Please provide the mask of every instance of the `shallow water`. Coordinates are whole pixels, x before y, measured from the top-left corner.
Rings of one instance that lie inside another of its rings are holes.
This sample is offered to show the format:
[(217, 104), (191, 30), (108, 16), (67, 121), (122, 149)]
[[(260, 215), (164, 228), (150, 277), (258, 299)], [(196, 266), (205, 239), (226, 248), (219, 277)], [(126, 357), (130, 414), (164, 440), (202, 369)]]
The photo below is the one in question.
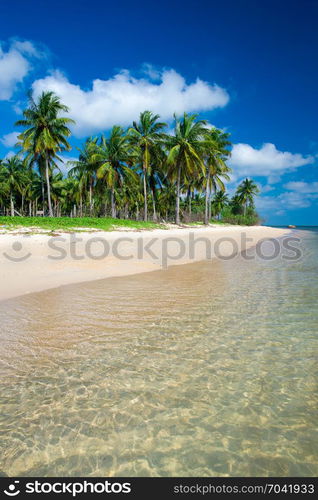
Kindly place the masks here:
[(0, 470), (9, 475), (40, 476), (227, 476), (313, 476), (318, 474), (317, 386), (318, 274), (318, 233), (302, 232), (304, 256), (299, 262), (247, 261), (240, 257), (231, 261), (204, 262), (146, 274), (68, 286), (0, 303), (1, 332), (0, 337), (0, 451)]

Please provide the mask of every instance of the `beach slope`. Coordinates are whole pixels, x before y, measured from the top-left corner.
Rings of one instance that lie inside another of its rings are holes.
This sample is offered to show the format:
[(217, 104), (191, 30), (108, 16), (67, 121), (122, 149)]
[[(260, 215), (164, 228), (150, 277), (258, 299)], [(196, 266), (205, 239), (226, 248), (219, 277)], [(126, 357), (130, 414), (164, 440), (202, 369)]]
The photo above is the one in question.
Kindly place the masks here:
[(212, 226), (210, 227), (157, 229), (144, 231), (80, 232), (76, 233), (22, 234), (17, 231), (0, 235), (0, 300), (69, 284), (153, 271), (166, 268), (172, 265), (180, 265), (217, 257), (227, 259), (267, 238), (280, 238), (289, 233), (289, 230), (260, 226), (245, 227), (241, 226)]

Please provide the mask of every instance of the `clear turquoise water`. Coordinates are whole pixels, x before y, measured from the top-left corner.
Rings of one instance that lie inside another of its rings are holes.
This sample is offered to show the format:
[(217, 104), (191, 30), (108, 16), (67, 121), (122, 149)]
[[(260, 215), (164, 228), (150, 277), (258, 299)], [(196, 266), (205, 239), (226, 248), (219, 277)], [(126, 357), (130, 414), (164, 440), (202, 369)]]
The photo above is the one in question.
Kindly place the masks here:
[(229, 262), (204, 262), (141, 275), (69, 286), (0, 303), (1, 332), (0, 337), (0, 471), (10, 475), (173, 476), (293, 476), (313, 476), (318, 474), (317, 386), (318, 288), (318, 232), (301, 230), (303, 257), (299, 262), (273, 261), (246, 261), (241, 257)]

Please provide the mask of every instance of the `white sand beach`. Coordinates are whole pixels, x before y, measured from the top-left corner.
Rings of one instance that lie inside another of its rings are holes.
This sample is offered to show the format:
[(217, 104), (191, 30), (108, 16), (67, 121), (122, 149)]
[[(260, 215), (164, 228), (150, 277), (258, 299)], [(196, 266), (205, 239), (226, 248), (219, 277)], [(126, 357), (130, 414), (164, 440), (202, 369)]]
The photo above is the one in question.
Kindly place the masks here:
[(28, 235), (16, 233), (0, 234), (0, 301), (17, 296), (70, 284), (158, 270), (169, 266), (189, 263), (216, 257), (218, 253), (224, 258), (254, 246), (263, 238), (279, 238), (289, 233), (289, 230), (262, 226), (243, 227), (239, 226), (214, 226), (214, 227), (159, 229), (140, 231), (129, 231), (62, 233), (56, 231), (54, 236), (45, 234), (34, 234)]

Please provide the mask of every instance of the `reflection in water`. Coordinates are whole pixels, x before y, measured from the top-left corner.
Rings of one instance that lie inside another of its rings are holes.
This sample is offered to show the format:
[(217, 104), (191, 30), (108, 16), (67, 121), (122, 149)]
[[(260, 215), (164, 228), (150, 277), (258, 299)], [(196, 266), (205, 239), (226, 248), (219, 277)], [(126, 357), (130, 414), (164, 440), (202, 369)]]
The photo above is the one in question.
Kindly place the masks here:
[(318, 295), (317, 274), (318, 237), (313, 233), (305, 233), (305, 259), (298, 263), (266, 262), (247, 262), (241, 258), (228, 262), (207, 262), (175, 267), (165, 271), (68, 286), (0, 303), (0, 360), (1, 392), (0, 409), (0, 470), (10, 475), (174, 476), (317, 475), (317, 354)]

